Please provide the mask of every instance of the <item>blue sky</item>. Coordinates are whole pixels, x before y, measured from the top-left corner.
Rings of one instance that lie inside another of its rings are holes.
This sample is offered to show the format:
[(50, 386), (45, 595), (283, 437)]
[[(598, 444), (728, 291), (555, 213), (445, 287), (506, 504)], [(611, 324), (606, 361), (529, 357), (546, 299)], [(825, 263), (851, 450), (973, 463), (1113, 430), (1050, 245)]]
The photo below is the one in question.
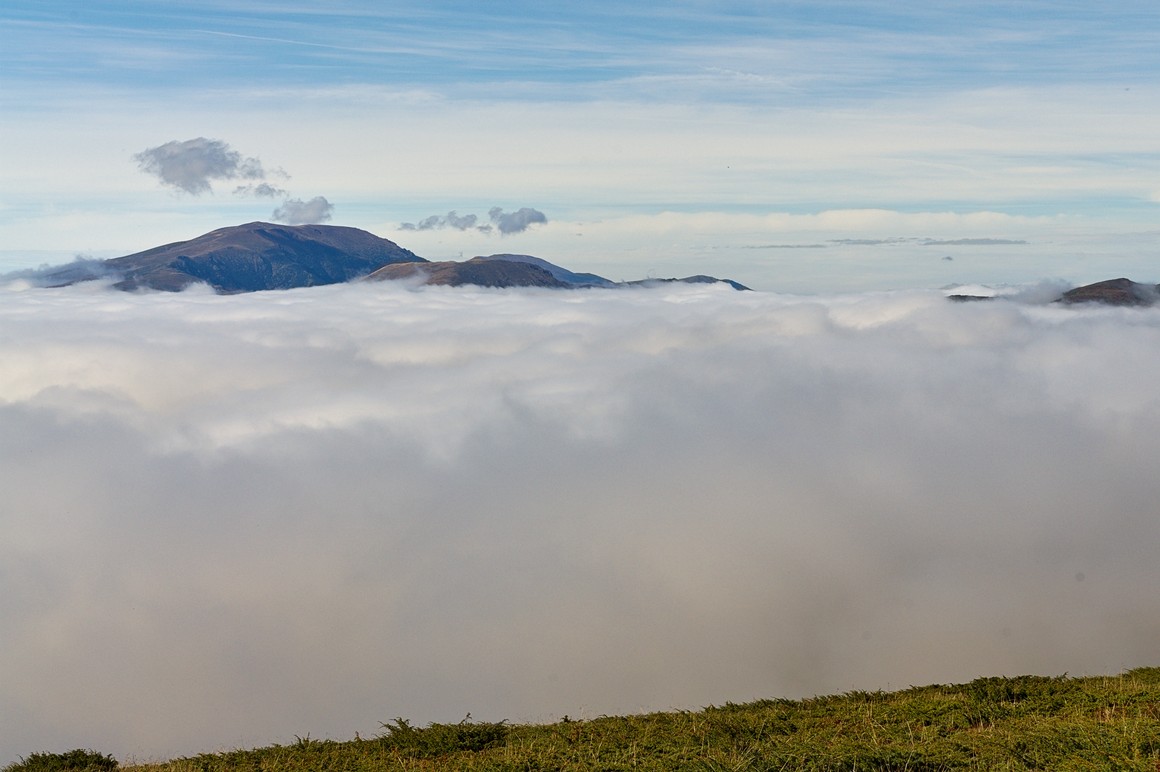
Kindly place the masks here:
[[(332, 222), (366, 228), (435, 259), (502, 251), (529, 252), (575, 267), (630, 277), (697, 270), (728, 273), (763, 288), (807, 291), (941, 285), (953, 281), (1095, 280), (1110, 272), (1151, 279), (1160, 193), (1160, 86), (1160, 10), (1129, 3), (673, 2), (627, 9), (614, 3), (131, 2), (16, 2), (0, 7), (0, 259), (11, 268), (82, 254), (110, 256), (189, 237), (223, 225), (270, 218), (283, 201), (241, 192), (227, 179), (196, 195), (169, 187), (139, 167), (133, 156), (168, 143), (207, 137), (279, 174), (277, 189), (289, 201), (327, 200)], [(508, 237), (447, 229), (408, 234), (399, 225), (452, 211), (482, 215), (493, 207), (544, 211), (548, 223)], [(897, 239), (977, 240), (950, 255), (899, 246)], [(891, 249), (843, 246), (850, 240), (892, 242)], [(978, 240), (1025, 243), (980, 246)]]

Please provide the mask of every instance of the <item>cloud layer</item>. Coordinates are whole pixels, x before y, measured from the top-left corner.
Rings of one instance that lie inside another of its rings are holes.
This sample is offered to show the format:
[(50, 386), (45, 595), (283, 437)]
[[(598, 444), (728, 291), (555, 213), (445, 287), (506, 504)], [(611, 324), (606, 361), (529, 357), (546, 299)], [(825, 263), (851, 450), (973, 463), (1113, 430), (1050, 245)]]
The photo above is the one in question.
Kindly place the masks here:
[(57, 290), (3, 289), (0, 323), (0, 579), (0, 746), (10, 755), (80, 746), (144, 758), (312, 737), (371, 735), (389, 718), (535, 720), (965, 679), (984, 674), (1111, 672), (1160, 660), (1160, 593), (1155, 566), (1160, 364), (1160, 310), (1070, 309), (1008, 303), (956, 305), (928, 292), (803, 299), (706, 287), (573, 294), (404, 288), (389, 283), (222, 297), (195, 290), (178, 295), (113, 293), (92, 285)]

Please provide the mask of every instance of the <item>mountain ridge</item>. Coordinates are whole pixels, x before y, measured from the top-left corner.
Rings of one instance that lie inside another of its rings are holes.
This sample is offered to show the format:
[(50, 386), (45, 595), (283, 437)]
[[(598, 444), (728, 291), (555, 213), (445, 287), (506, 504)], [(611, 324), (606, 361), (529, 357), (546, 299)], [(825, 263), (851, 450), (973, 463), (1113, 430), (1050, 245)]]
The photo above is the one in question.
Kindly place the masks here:
[[(113, 288), (129, 291), (143, 290), (180, 291), (196, 283), (204, 283), (220, 294), (286, 289), (356, 281), (402, 280), (432, 285), (498, 287), (534, 287), (556, 289), (650, 287), (676, 283), (724, 283), (739, 291), (750, 289), (737, 281), (699, 274), (682, 278), (654, 278), (616, 282), (591, 273), (574, 272), (533, 255), (502, 253), (474, 257), (465, 261), (430, 261), (389, 240), (355, 227), (313, 224), (290, 226), (257, 221), (220, 228), (187, 240), (168, 243), (133, 254), (104, 260), (86, 260), (25, 273), (47, 287), (59, 287), (97, 279), (113, 279)], [(1160, 303), (1160, 285), (1143, 284), (1122, 277), (1076, 287), (1061, 293), (1054, 301), (1069, 305), (1087, 303), (1143, 307)], [(952, 301), (992, 300), (992, 296), (956, 294), (947, 296)]]
[[(633, 286), (643, 282), (614, 282), (594, 274), (573, 272), (535, 256), (511, 254), (478, 256), (466, 261), (429, 261), (391, 241), (358, 228), (317, 224), (290, 226), (257, 221), (236, 226), (226, 226), (187, 240), (172, 242), (129, 255), (98, 261), (87, 261), (45, 270), (39, 277), (49, 286), (58, 287), (96, 279), (114, 278), (113, 288), (129, 291), (141, 290), (180, 291), (197, 282), (205, 283), (221, 294), (297, 288), (363, 280), (410, 280), (428, 284), (455, 286), (575, 288)], [(645, 280), (669, 282), (724, 282), (737, 289), (749, 289), (736, 282), (702, 275), (683, 279)]]

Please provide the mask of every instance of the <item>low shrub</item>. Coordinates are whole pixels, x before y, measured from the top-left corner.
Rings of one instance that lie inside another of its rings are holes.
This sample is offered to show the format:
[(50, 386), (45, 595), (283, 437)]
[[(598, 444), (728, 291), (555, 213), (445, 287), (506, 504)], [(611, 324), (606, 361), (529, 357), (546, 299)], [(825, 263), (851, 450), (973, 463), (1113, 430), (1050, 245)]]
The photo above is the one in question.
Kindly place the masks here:
[(387, 732), (378, 740), (383, 746), (406, 755), (427, 758), (465, 751), (480, 751), (501, 745), (505, 742), (509, 731), (508, 725), (502, 721), (497, 723), (471, 722), (469, 714), (464, 720), (456, 724), (443, 724), (433, 723), (424, 728), (413, 727), (406, 719), (397, 718), (391, 723), (380, 724)]
[(91, 750), (77, 749), (63, 753), (35, 753), (3, 768), (3, 772), (55, 772), (62, 771), (105, 772), (118, 769), (118, 762), (110, 755), (104, 755)]

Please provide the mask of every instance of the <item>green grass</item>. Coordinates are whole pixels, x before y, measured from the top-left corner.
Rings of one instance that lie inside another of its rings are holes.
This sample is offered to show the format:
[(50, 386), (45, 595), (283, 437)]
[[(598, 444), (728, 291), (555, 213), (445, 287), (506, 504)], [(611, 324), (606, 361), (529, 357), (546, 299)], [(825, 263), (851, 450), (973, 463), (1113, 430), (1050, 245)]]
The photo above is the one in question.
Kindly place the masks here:
[(341, 742), (301, 738), (294, 744), (177, 759), (164, 764), (131, 767), (138, 772), (215, 772), (219, 770), (287, 771), (430, 770), (883, 770), (1133, 770), (1160, 772), (1160, 667), (1134, 669), (1116, 677), (1051, 677), (981, 678), (964, 685), (935, 685), (894, 692), (858, 692), (801, 700), (775, 699), (703, 709), (534, 725), (470, 722), (413, 727), (401, 718), (384, 725), (381, 737)]

